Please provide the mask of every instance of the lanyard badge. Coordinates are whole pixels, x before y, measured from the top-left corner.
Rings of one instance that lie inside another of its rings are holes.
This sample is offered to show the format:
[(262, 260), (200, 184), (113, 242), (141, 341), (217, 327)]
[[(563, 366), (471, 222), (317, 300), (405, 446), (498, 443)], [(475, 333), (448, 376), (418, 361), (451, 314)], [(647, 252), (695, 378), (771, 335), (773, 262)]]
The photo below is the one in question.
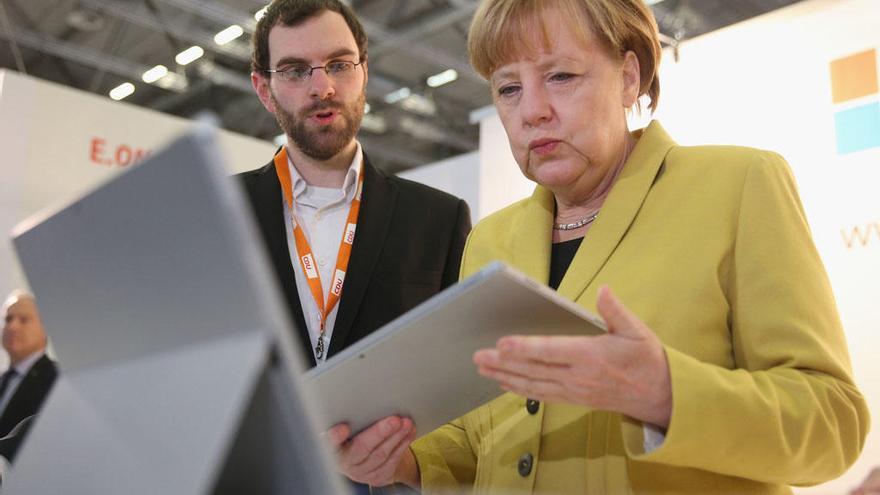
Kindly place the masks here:
[(282, 148), (274, 157), (275, 170), (281, 185), (285, 202), (291, 213), (290, 215), (299, 263), (307, 279), (312, 296), (316, 303), (320, 313), (320, 332), (315, 349), (316, 360), (324, 359), (325, 351), (324, 337), (326, 330), (326, 320), (340, 299), (349, 262), (356, 229), (364, 177), (363, 166), (358, 177), (357, 189), (350, 208), (339, 249), (334, 273), (325, 305), (323, 287), (311, 248), (302, 229), (295, 219), (292, 181), (289, 169), (286, 148)]

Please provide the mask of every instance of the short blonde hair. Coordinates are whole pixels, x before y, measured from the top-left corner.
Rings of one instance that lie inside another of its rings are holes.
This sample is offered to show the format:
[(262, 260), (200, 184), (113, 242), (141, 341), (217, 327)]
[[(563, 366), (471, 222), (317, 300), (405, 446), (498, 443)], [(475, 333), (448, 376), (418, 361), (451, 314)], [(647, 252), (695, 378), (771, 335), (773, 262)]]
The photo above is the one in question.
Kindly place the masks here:
[(638, 59), (640, 68), (640, 85), (639, 96), (647, 95), (651, 102), (648, 106), (652, 112), (656, 110), (660, 93), (658, 72), (661, 55), (657, 24), (652, 12), (641, 0), (484, 0), (477, 10), (471, 23), (468, 40), (468, 50), (471, 63), (477, 72), (487, 79), (499, 67), (539, 48), (531, 45), (532, 37), (526, 35), (537, 20), (541, 27), (544, 45), (549, 46), (548, 29), (554, 29), (539, 21), (543, 13), (553, 8), (557, 9), (569, 23), (569, 27), (585, 41), (589, 40), (592, 33), (613, 57), (621, 57), (628, 51), (632, 51)]

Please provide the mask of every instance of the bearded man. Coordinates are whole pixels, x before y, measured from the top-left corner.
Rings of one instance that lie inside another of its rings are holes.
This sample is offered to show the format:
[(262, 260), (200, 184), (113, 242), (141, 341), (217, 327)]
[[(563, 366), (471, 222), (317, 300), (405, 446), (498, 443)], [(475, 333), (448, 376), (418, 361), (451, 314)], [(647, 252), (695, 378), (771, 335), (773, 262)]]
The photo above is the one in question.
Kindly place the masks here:
[(263, 106), (274, 115), (288, 139), (267, 166), (240, 175), (247, 192), (305, 353), (317, 365), (456, 281), (465, 239), (470, 229), (470, 213), (465, 201), (432, 188), (382, 173), (371, 165), (366, 153), (355, 138), (363, 116), (368, 75), (366, 33), (350, 8), (336, 0), (275, 0), (258, 23), (253, 39), (252, 84)]

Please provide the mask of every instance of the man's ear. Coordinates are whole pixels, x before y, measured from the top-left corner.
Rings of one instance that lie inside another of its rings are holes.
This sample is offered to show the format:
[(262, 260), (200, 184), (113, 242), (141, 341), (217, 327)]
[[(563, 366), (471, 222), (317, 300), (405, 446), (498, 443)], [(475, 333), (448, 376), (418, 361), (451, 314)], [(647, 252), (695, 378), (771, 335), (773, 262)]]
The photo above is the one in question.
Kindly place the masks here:
[(364, 60), (363, 65), (363, 69), (365, 78), (364, 83), (364, 88), (366, 88), (368, 81), (368, 64), (367, 60)]
[(251, 74), (251, 79), (252, 85), (258, 97), (262, 104), (270, 113), (275, 114), (275, 107), (271, 97), (271, 90), (269, 87), (270, 80), (267, 76), (257, 71), (253, 71)]

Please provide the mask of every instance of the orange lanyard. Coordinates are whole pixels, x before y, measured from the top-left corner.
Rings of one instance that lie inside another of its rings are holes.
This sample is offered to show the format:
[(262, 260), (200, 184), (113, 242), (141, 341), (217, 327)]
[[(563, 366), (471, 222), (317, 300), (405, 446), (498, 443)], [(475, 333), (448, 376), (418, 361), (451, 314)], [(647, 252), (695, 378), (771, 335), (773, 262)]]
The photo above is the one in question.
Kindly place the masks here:
[(340, 299), (354, 239), (360, 205), (364, 178), (363, 167), (359, 175), (356, 193), (352, 201), (338, 253), (333, 279), (327, 299), (326, 306), (324, 302), (324, 293), (320, 277), (311, 248), (301, 227), (295, 219), (293, 204), (294, 204), (292, 181), (289, 169), (286, 148), (282, 147), (274, 158), (275, 169), (281, 185), (285, 201), (291, 213), (291, 219), (297, 252), (301, 268), (306, 276), (311, 292), (320, 312), (320, 332), (315, 349), (316, 358), (320, 360), (324, 357), (325, 350), (324, 339), (326, 328), (326, 320)]

